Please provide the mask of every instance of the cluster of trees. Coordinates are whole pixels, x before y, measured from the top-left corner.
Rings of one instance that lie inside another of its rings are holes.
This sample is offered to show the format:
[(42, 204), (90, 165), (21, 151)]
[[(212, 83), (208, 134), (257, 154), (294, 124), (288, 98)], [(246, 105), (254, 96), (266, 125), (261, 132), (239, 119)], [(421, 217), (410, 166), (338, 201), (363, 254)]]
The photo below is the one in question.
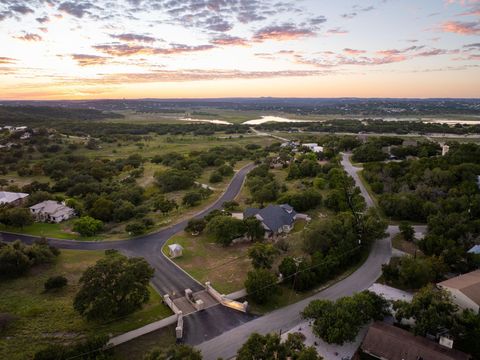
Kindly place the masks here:
[(434, 256), (428, 257), (418, 256), (414, 257), (410, 256), (405, 256), (400, 258), (396, 257), (392, 258), (389, 263), (382, 265), (382, 270), (383, 276), (386, 282), (394, 286), (411, 289), (419, 289), (430, 283), (441, 281), (444, 275), (448, 270), (448, 266), (444, 263), (442, 258)]
[(372, 292), (364, 291), (349, 297), (343, 297), (334, 302), (330, 300), (314, 300), (302, 311), (302, 316), (306, 319), (313, 320), (312, 329), (315, 334), (328, 343), (341, 344), (354, 341), (361, 327), (373, 320), (383, 320), (384, 317), (389, 314), (389, 304), (384, 298)]
[[(379, 119), (354, 120), (348, 119), (341, 119), (343, 121), (333, 120), (322, 122), (313, 122), (295, 123), (293, 126), (292, 123), (268, 123), (258, 126), (259, 129), (269, 131), (281, 131), (302, 130), (306, 132), (335, 133), (370, 133), (379, 134), (392, 133), (401, 135), (412, 133), (440, 133), (463, 134), (471, 134), (480, 133), (480, 125), (457, 124), (451, 127), (449, 124), (429, 123), (418, 121), (387, 121)], [(352, 114), (350, 108), (348, 113)]]
[(0, 207), (0, 224), (4, 224), (4, 225), (18, 228), (22, 228), (33, 223), (33, 218), (29, 209), (16, 207)]
[(55, 247), (49, 245), (46, 239), (39, 239), (31, 245), (26, 245), (19, 240), (11, 243), (0, 242), (0, 277), (11, 278), (17, 277), (23, 275), (33, 266), (48, 263), (52, 263), (61, 252)]
[(238, 351), (235, 359), (242, 360), (267, 359), (288, 360), (322, 360), (323, 358), (319, 355), (314, 347), (305, 347), (304, 342), (305, 338), (303, 334), (299, 333), (292, 333), (288, 334), (287, 338), (283, 343), (280, 335), (274, 333), (265, 335), (261, 335), (254, 332)]
[(96, 264), (86, 269), (79, 281), (80, 288), (74, 299), (74, 309), (89, 320), (108, 320), (129, 314), (142, 307), (149, 299), (150, 294), (148, 287), (150, 279), (153, 277), (154, 269), (142, 258), (128, 258), (114, 250), (106, 250), (104, 258), (98, 260)]
[(379, 195), (379, 204), (386, 215), (399, 220), (426, 221), (428, 225), (428, 232), (424, 239), (419, 241), (420, 249), (428, 256), (442, 256), (445, 262), (453, 269), (461, 272), (467, 271), (476, 265), (477, 260), (468, 255), (467, 251), (475, 244), (475, 241), (480, 235), (480, 189), (476, 180), (480, 172), (480, 145), (470, 144), (451, 144), (449, 153), (441, 157), (423, 158), (418, 160), (388, 163), (389, 164), (374, 163), (365, 165), (364, 175), (366, 179), (372, 186), (373, 191)]
[(86, 339), (70, 345), (51, 344), (35, 353), (33, 360), (53, 360), (74, 359), (76, 358), (84, 360), (114, 360), (115, 358), (113, 348), (106, 347), (110, 338), (107, 336), (93, 336)]
[(414, 334), (422, 336), (431, 335), (435, 335), (447, 329), (454, 340), (454, 347), (471, 355), (475, 359), (480, 358), (480, 345), (477, 338), (480, 334), (480, 315), (470, 310), (458, 311), (458, 307), (453, 304), (449, 294), (442, 290), (438, 290), (434, 286), (430, 285), (423, 288), (415, 294), (411, 302), (401, 301), (397, 301), (393, 303), (396, 321), (400, 321), (411, 318), (415, 320), (412, 330)]
[(269, 202), (273, 202), (277, 200), (280, 191), (280, 187), (276, 180), (274, 175), (271, 172), (270, 174), (268, 165), (264, 164), (258, 166), (250, 172), (247, 178), (246, 185), (250, 191), (251, 197), (253, 201), (262, 205)]
[(203, 218), (200, 219), (194, 218), (189, 221), (185, 230), (195, 235), (197, 235), (204, 231), (218, 243), (224, 246), (230, 245), (235, 238), (246, 236), (252, 241), (256, 241), (263, 238), (265, 231), (260, 221), (253, 217), (246, 218), (242, 220), (232, 217), (230, 212), (222, 210), (214, 210)]

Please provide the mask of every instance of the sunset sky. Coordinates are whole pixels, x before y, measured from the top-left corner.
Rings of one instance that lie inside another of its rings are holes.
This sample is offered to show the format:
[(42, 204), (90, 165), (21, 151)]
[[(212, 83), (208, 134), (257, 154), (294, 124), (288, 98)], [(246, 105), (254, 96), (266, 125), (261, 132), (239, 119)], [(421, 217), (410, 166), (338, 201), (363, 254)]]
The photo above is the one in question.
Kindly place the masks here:
[(0, 99), (37, 99), (231, 97), (277, 96), (284, 97), (480, 97), (480, 0), (181, 0), (0, 0)]

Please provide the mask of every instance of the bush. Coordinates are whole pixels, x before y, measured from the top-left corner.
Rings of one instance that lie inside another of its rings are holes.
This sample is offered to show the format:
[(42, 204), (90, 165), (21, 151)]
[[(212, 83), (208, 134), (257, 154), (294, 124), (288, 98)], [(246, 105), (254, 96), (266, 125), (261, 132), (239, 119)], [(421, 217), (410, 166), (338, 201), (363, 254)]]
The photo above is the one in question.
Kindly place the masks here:
[(247, 280), (245, 282), (245, 287), (247, 291), (248, 296), (255, 302), (259, 304), (263, 304), (267, 302), (276, 294), (278, 289), (277, 284), (277, 280), (274, 274), (269, 271), (265, 269), (256, 269), (248, 272), (247, 276)]
[(221, 175), (218, 171), (214, 171), (211, 175), (209, 179), (209, 182), (212, 183), (218, 183), (222, 181), (223, 180), (222, 173)]
[(199, 192), (195, 191), (191, 191), (184, 195), (184, 196), (182, 200), (183, 205), (190, 207), (192, 207), (198, 205), (202, 199), (202, 196)]
[(15, 319), (15, 316), (12, 315), (7, 313), (0, 313), (0, 333), (6, 330), (8, 326), (10, 326)]
[(135, 223), (128, 224), (125, 228), (127, 232), (135, 236), (139, 235), (144, 234), (146, 230), (145, 225), (141, 222), (133, 222)]
[(73, 226), (74, 231), (78, 232), (81, 236), (93, 236), (99, 232), (103, 229), (103, 222), (99, 220), (93, 218), (89, 216), (83, 216), (74, 223), (74, 228)]
[(205, 228), (206, 227), (206, 223), (205, 219), (200, 219), (192, 218), (194, 219), (190, 219), (185, 230), (193, 235), (197, 235), (201, 233)]
[(64, 276), (54, 276), (49, 278), (48, 278), (44, 285), (45, 291), (47, 291), (55, 289), (59, 289), (64, 287), (67, 285), (68, 281)]
[(92, 337), (84, 341), (71, 345), (66, 345), (52, 344), (34, 354), (33, 360), (58, 360), (69, 359), (94, 360), (102, 359), (103, 360), (114, 359), (112, 348), (106, 349), (105, 348), (108, 342), (108, 337)]

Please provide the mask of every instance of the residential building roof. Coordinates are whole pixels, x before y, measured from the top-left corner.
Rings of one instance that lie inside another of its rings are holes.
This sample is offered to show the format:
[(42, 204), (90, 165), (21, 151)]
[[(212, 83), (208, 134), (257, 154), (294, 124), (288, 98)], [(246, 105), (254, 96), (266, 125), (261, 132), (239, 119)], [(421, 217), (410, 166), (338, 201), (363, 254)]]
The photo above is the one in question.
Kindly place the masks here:
[(24, 198), (28, 196), (30, 194), (24, 193), (10, 192), (4, 191), (0, 191), (0, 204), (8, 204)]
[(480, 254), (480, 245), (477, 245), (473, 246), (469, 251), (468, 249), (468, 253), (476, 254)]
[(244, 218), (258, 215), (261, 217), (261, 221), (272, 231), (276, 231), (280, 228), (285, 225), (291, 226), (294, 222), (296, 213), (294, 209), (288, 204), (283, 204), (281, 205), (269, 205), (263, 209), (251, 208), (247, 208), (244, 213)]
[(363, 351), (381, 359), (396, 360), (469, 360), (470, 356), (457, 350), (445, 347), (423, 337), (416, 336), (407, 331), (391, 325), (381, 322), (375, 322), (369, 329), (361, 347)]
[(480, 305), (480, 270), (476, 270), (469, 273), (465, 274), (449, 279), (438, 284), (440, 287), (444, 287), (456, 289), (460, 291), (478, 305)]
[(53, 217), (57, 217), (65, 215), (69, 215), (75, 210), (59, 202), (53, 201), (51, 200), (47, 200), (30, 207), (31, 210), (37, 213), (41, 212)]

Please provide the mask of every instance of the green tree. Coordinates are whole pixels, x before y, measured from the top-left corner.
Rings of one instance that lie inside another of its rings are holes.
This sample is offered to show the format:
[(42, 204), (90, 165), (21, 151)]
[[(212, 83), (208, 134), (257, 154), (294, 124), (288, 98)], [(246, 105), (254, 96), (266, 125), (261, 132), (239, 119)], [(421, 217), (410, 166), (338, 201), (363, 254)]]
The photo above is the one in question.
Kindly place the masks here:
[(197, 235), (201, 233), (205, 229), (206, 225), (206, 223), (205, 219), (201, 218), (202, 219), (193, 218), (191, 219), (190, 219), (185, 229), (185, 230), (193, 235)]
[(5, 215), (0, 218), (0, 221), (7, 225), (18, 228), (23, 228), (25, 226), (31, 225), (33, 222), (33, 218), (29, 209), (14, 207), (16, 208), (6, 209), (5, 211)]
[(195, 177), (190, 171), (174, 169), (170, 169), (155, 174), (155, 178), (158, 186), (159, 186), (161, 191), (165, 193), (180, 190), (187, 189), (193, 186)]
[(176, 204), (175, 200), (168, 199), (163, 195), (161, 195), (154, 199), (154, 209), (157, 210), (161, 211), (163, 214), (167, 214), (178, 207), (177, 202)]
[(93, 319), (106, 320), (129, 314), (142, 307), (148, 301), (150, 296), (148, 286), (150, 280), (153, 276), (155, 270), (142, 258), (129, 258), (114, 251), (109, 251), (104, 258), (100, 259), (96, 264), (86, 269), (79, 281), (80, 289), (76, 295), (74, 301), (74, 306), (75, 310), (88, 319)]
[(245, 286), (248, 296), (255, 302), (259, 304), (263, 304), (269, 301), (276, 294), (278, 289), (277, 284), (277, 280), (274, 274), (269, 271), (265, 269), (256, 269), (248, 272), (246, 281), (245, 282)]
[(134, 222), (129, 224), (125, 227), (125, 229), (126, 231), (131, 234), (135, 236), (137, 236), (145, 233), (146, 229), (146, 228), (143, 222)]
[(256, 269), (271, 269), (276, 255), (277, 255), (277, 251), (275, 247), (271, 244), (261, 243), (255, 243), (248, 251), (248, 255), (252, 262), (252, 266)]
[(406, 241), (413, 242), (414, 240), (415, 231), (414, 229), (409, 223), (405, 222), (401, 222), (399, 226), (400, 233), (401, 233), (403, 237)]
[(166, 349), (154, 349), (147, 353), (143, 358), (143, 360), (202, 360), (201, 352), (188, 345), (182, 344), (171, 346)]
[(265, 229), (260, 221), (254, 217), (248, 217), (243, 220), (245, 227), (245, 235), (252, 241), (256, 241), (260, 240), (264, 237), (265, 233)]
[(47, 291), (55, 289), (59, 289), (65, 287), (69, 281), (63, 276), (60, 275), (58, 276), (49, 277), (45, 283), (44, 282), (44, 287), (45, 291)]
[(203, 199), (201, 194), (199, 192), (195, 191), (190, 191), (185, 194), (182, 200), (183, 205), (190, 207), (192, 207), (198, 205), (201, 201)]
[(215, 241), (225, 246), (231, 245), (232, 240), (243, 235), (245, 233), (245, 229), (243, 221), (229, 216), (216, 216), (209, 221), (206, 227), (206, 232), (215, 239)]
[(218, 183), (222, 181), (223, 179), (222, 174), (217, 171), (214, 171), (211, 175), (209, 179), (209, 182), (212, 183)]
[(457, 308), (452, 302), (448, 293), (442, 290), (436, 289), (430, 285), (423, 288), (414, 295), (413, 299), (410, 303), (405, 301), (396, 301), (393, 307), (396, 312), (395, 316), (398, 321), (405, 319), (413, 318), (415, 322), (413, 329), (416, 335), (424, 336), (428, 333), (435, 334), (439, 330), (443, 328), (451, 328), (454, 321), (454, 315)]
[(25, 253), (24, 249), (24, 245), (19, 241), (12, 244), (0, 243), (0, 276), (3, 277), (10, 277), (10, 278), (19, 276), (27, 272), (30, 268), (33, 262)]
[(304, 318), (313, 320), (312, 328), (314, 333), (328, 343), (341, 344), (355, 340), (360, 328), (372, 320), (381, 320), (384, 316), (388, 314), (388, 303), (384, 298), (369, 291), (364, 291), (349, 297), (345, 297), (340, 299), (335, 302), (328, 300), (314, 300), (306, 307), (302, 314)]
[(73, 230), (77, 232), (82, 236), (93, 236), (99, 232), (103, 229), (103, 225), (102, 221), (98, 220), (95, 219), (89, 216), (84, 216), (74, 222)]
[(96, 219), (107, 222), (113, 220), (113, 214), (115, 207), (114, 203), (110, 200), (103, 197), (99, 197), (93, 204), (89, 212), (90, 216)]
[(303, 342), (304, 340), (304, 336), (298, 333), (288, 334), (286, 341), (282, 342), (280, 336), (275, 333), (265, 335), (261, 335), (257, 333), (253, 333), (237, 352), (236, 360), (274, 359), (279, 360), (323, 360), (321, 358), (313, 347), (306, 347)]

